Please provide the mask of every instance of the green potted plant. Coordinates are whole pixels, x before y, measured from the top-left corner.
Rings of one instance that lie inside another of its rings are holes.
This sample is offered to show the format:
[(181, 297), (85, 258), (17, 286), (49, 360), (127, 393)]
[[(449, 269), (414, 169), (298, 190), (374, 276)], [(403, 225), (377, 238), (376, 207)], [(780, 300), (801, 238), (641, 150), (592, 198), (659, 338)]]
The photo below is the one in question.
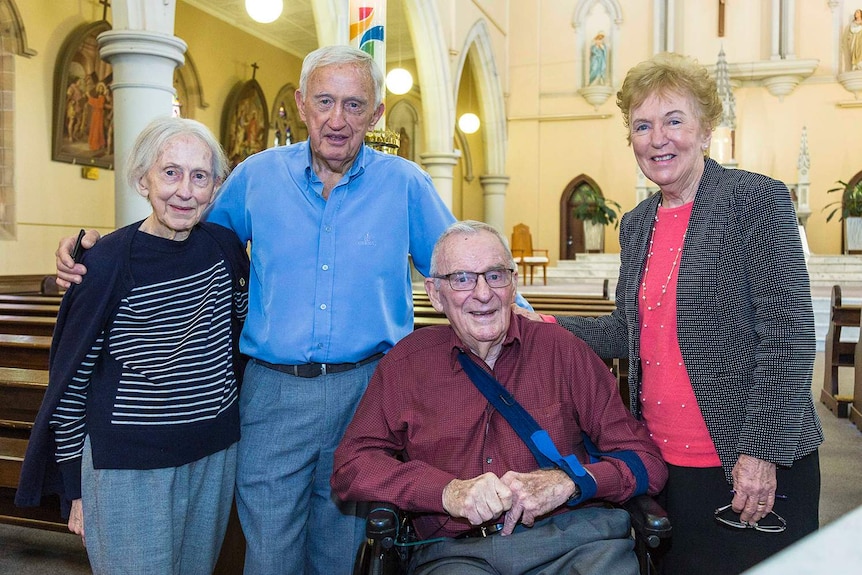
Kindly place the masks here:
[(601, 195), (598, 191), (587, 185), (581, 185), (574, 191), (571, 202), (574, 217), (590, 223), (601, 225), (607, 225), (614, 223), (615, 227), (619, 225), (618, 217), (621, 207), (618, 203)]
[(830, 221), (836, 214), (840, 214), (839, 220), (844, 222), (845, 228), (845, 251), (854, 253), (862, 250), (862, 180), (852, 185), (838, 179), (838, 186), (828, 190), (826, 193), (841, 192), (841, 198), (826, 205), (822, 210), (832, 208), (825, 221)]
[(602, 250), (603, 227), (613, 223), (616, 228), (619, 224), (619, 214), (622, 210), (620, 205), (613, 200), (606, 198), (595, 189), (585, 183), (576, 188), (571, 198), (572, 212), (574, 217), (584, 222), (584, 238), (586, 252)]
[(840, 220), (845, 220), (851, 217), (862, 217), (862, 179), (853, 186), (851, 186), (844, 181), (838, 180), (839, 186), (828, 190), (827, 193), (842, 192), (841, 198), (826, 205), (823, 209), (824, 211), (830, 207), (834, 207), (827, 216), (826, 221), (830, 221), (836, 214), (840, 212)]

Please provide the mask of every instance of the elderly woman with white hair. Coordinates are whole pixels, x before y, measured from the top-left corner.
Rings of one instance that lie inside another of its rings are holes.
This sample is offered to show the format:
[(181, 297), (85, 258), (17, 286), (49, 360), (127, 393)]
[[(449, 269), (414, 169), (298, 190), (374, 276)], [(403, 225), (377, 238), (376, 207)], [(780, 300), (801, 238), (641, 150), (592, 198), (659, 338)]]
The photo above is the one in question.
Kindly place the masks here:
[(127, 182), (153, 206), (148, 218), (111, 233), (82, 256), (90, 274), (67, 291), (60, 308), (51, 351), (49, 386), (29, 444), (16, 501), (20, 505), (38, 505), (43, 493), (58, 493), (70, 506), (69, 529), (83, 537), (94, 573), (145, 572), (167, 574), (212, 573), (228, 522), (235, 479), (237, 441), (239, 437), (238, 385), (243, 371), (237, 342), (247, 309), (248, 257), (234, 232), (199, 220), (228, 171), (224, 152), (207, 128), (196, 121), (162, 117), (149, 124), (137, 138), (127, 164)]

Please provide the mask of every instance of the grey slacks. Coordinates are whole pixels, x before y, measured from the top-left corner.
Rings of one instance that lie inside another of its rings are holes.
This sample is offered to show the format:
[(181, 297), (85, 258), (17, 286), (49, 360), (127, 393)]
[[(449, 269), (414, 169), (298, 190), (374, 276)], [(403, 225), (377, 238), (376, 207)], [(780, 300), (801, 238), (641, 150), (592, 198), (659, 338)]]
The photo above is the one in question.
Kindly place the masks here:
[(637, 575), (639, 569), (630, 532), (629, 514), (621, 509), (591, 507), (575, 510), (547, 518), (529, 528), (520, 526), (509, 536), (494, 535), (486, 538), (452, 539), (418, 548), (411, 560), (410, 574), (415, 575), (511, 575), (594, 574)]

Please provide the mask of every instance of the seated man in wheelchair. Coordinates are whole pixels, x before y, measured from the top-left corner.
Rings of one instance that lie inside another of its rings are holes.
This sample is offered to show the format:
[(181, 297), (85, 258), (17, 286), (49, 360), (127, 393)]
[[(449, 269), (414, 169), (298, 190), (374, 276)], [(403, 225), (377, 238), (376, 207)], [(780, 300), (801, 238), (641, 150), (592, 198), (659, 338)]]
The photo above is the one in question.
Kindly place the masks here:
[(335, 464), (331, 482), (334, 492), (344, 500), (387, 501), (415, 514), (413, 523), (419, 538), (437, 540), (418, 547), (411, 558), (410, 573), (423, 574), (523, 573), (541, 569), (543, 573), (587, 573), (623, 575), (639, 573), (626, 511), (597, 504), (601, 501), (620, 503), (639, 493), (656, 494), (665, 484), (667, 470), (645, 428), (626, 411), (609, 368), (580, 340), (555, 324), (534, 322), (511, 313), (517, 285), (517, 271), (504, 239), (494, 228), (480, 222), (458, 222), (449, 227), (436, 244), (425, 288), (435, 308), (445, 313), (451, 325), (421, 328), (402, 340), (381, 361), (335, 455)]

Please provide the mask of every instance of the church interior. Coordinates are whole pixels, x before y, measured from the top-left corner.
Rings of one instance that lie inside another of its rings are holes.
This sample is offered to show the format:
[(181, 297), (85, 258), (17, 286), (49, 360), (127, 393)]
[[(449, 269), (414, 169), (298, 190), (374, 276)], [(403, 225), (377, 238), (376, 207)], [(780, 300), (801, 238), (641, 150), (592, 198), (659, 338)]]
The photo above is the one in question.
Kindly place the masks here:
[[(713, 158), (784, 181), (794, 194), (812, 255), (845, 254), (845, 235), (838, 217), (825, 221), (838, 181), (850, 183), (862, 173), (856, 154), (862, 135), (852, 127), (861, 107), (862, 71), (852, 69), (849, 39), (854, 7), (850, 2), (757, 1), (656, 1), (422, 2), (388, 1), (387, 67), (408, 69), (415, 83), (401, 96), (386, 92), (386, 122), (405, 134), (405, 154), (428, 170), (456, 218), (487, 220), (508, 235), (517, 223), (529, 225), (535, 247), (548, 249), (551, 265), (572, 258), (573, 242), (582, 241), (580, 227), (560, 213), (582, 180), (628, 212), (652, 187), (639, 173), (614, 98), (629, 67), (661, 51), (681, 51), (716, 71), (722, 52), (734, 108), (728, 132), (713, 137)], [(3, 179), (0, 191), (0, 274), (51, 273), (57, 237), (72, 235), (81, 227), (111, 231), (122, 194), (116, 189), (112, 159), (105, 146), (92, 152), (83, 140), (68, 141), (67, 92), (80, 90), (71, 79), (86, 78), (94, 92), (111, 68), (94, 56), (99, 46), (90, 39), (73, 64), (69, 45), (85, 26), (107, 29), (123, 4), (130, 12), (151, 2), (124, 0), (108, 8), (96, 0), (57, 4), (48, 0), (3, 0)], [(304, 135), (292, 103), (302, 57), (320, 43), (347, 42), (346, 17), (326, 8), (343, 3), (320, 0), (288, 1), (280, 19), (271, 25), (254, 23), (237, 0), (170, 1), (172, 34), (188, 46), (174, 79), (182, 115), (201, 121), (223, 138), (226, 109), (236, 87), (255, 79), (268, 116), (266, 146), (276, 145), (276, 123), (289, 124), (294, 141)], [(590, 83), (590, 47), (600, 33), (605, 50), (604, 74)], [(617, 229), (605, 225), (598, 252), (618, 253)], [(457, 127), (457, 119), (469, 111), (480, 119), (480, 128), (470, 135)], [(80, 105), (77, 122), (88, 119), (89, 105)]]
[[(397, 153), (425, 168), (455, 218), (487, 221), (509, 238), (520, 223), (529, 229), (533, 250), (542, 250), (547, 261), (526, 288), (541, 291), (601, 290), (601, 280), (616, 281), (620, 248), (617, 224), (600, 225), (594, 237), (585, 220), (574, 215), (581, 193), (592, 193), (621, 216), (658, 189), (638, 168), (615, 97), (627, 70), (659, 52), (679, 52), (695, 58), (715, 77), (726, 112), (712, 138), (709, 155), (723, 165), (765, 174), (788, 185), (808, 253), (818, 333), (818, 357), (812, 387), (826, 433), (823, 488), (829, 522), (862, 505), (862, 433), (819, 403), (833, 284), (842, 284), (846, 302), (857, 304), (862, 296), (862, 235), (831, 211), (849, 208), (845, 192), (862, 187), (862, 2), (789, 0), (377, 0), (385, 15), (385, 68), (408, 70), (413, 84), (399, 93), (386, 89), (384, 127), (400, 137)], [(142, 206), (116, 169), (139, 128), (152, 117), (173, 113), (202, 122), (219, 137), (233, 166), (255, 151), (307, 138), (294, 101), (303, 57), (318, 46), (356, 41), (348, 13), (355, 0), (284, 0), (282, 12), (272, 24), (253, 21), (241, 0), (0, 0), (0, 277), (53, 275), (58, 241), (84, 228), (106, 233), (135, 220)], [(32, 546), (68, 545), (55, 534), (26, 535), (0, 525), (0, 551), (7, 544), (21, 556), (36, 554)], [(0, 558), (0, 571), (76, 573), (81, 550), (70, 548), (33, 571)], [(148, 84), (152, 100), (123, 99), (124, 88)], [(130, 45), (140, 40), (142, 66), (122, 64)], [(104, 33), (119, 34), (119, 52), (106, 59)], [(852, 395), (853, 375), (842, 372), (840, 396)], [(471, 113), (479, 128), (460, 121)], [(859, 337), (852, 327), (844, 338)]]

